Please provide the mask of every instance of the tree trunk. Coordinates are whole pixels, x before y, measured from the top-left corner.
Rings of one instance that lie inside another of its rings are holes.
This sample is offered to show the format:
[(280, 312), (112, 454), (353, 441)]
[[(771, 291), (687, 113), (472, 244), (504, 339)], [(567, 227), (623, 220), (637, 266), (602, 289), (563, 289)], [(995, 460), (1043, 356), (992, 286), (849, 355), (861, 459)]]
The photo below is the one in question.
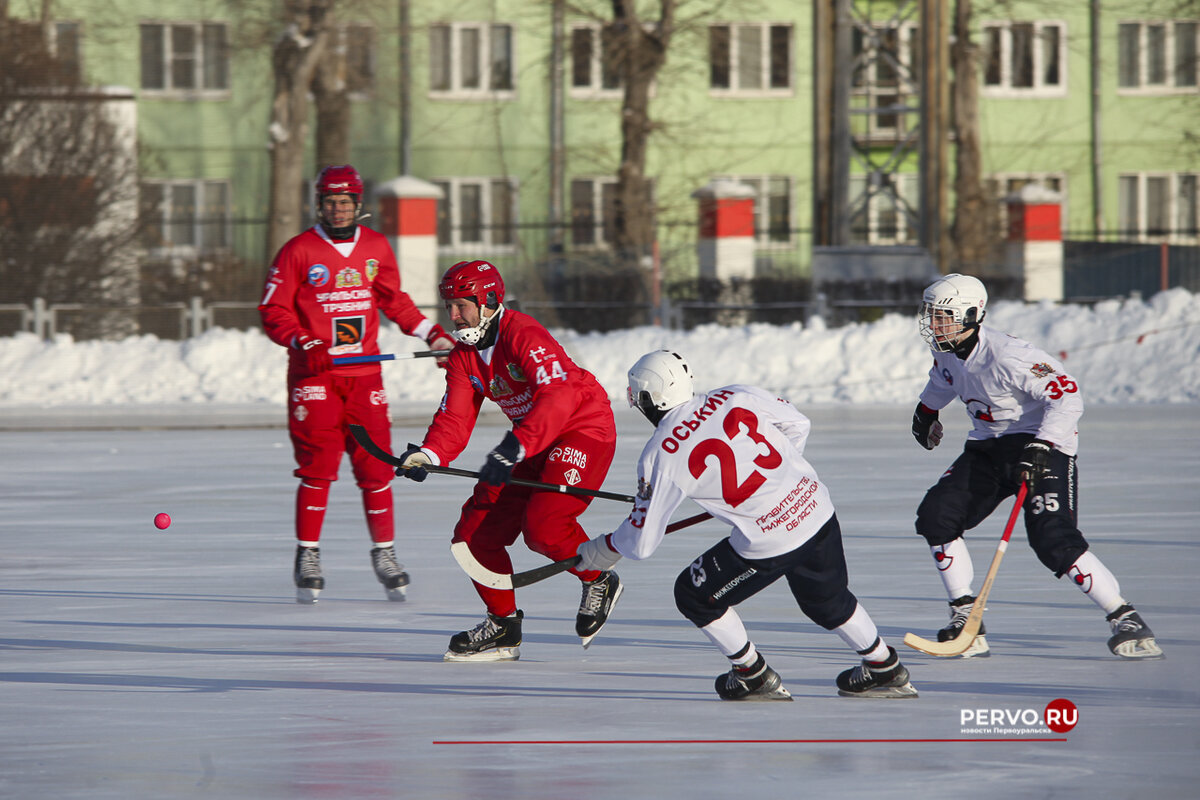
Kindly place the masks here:
[(953, 122), (957, 143), (955, 154), (955, 211), (950, 236), (957, 268), (975, 273), (987, 267), (994, 248), (995, 216), (996, 208), (984, 189), (978, 109), (978, 49), (971, 39), (973, 9), (971, 0), (956, 0), (954, 21), (955, 39), (951, 52), (953, 73), (954, 117)]
[(286, 5), (287, 27), (273, 51), (273, 69), (275, 84), (269, 131), (271, 173), (267, 248), (269, 259), (301, 228), (300, 214), (304, 181), (304, 155), (308, 129), (309, 100), (308, 95), (319, 61), (324, 55), (328, 37), (326, 14), (333, 0), (312, 0), (308, 2), (289, 1)]
[(642, 256), (650, 253), (655, 234), (655, 211), (646, 174), (646, 159), (649, 141), (654, 125), (649, 114), (650, 89), (659, 70), (665, 63), (673, 27), (676, 0), (659, 0), (659, 19), (652, 30), (647, 31), (638, 17), (633, 1), (613, 0), (613, 28), (615, 35), (615, 52), (609, 55), (618, 60), (624, 90), (621, 123), (621, 157), (617, 173), (614, 225), (614, 247), (618, 261), (625, 266), (637, 266)]
[(333, 47), (327, 46), (325, 55), (317, 66), (312, 85), (313, 98), (316, 110), (316, 127), (315, 136), (316, 166), (318, 170), (327, 166), (350, 163), (350, 139), (351, 105), (347, 87), (347, 73), (345, 46)]

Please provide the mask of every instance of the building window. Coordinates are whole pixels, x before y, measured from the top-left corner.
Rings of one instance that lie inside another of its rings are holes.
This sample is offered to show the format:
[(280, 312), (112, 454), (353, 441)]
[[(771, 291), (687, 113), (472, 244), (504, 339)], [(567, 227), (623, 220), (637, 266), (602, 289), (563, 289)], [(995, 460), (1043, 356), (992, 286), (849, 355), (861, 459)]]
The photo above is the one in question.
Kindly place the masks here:
[(1059, 96), (1065, 93), (1066, 85), (1065, 67), (1066, 25), (1060, 22), (1011, 22), (989, 23), (983, 25), (984, 55), (984, 92), (991, 95), (1015, 95), (1026, 96), (1032, 94)]
[[(916, 174), (878, 173), (870, 175), (860, 173), (850, 175), (849, 193), (851, 198), (851, 241), (856, 244), (889, 245), (913, 243), (919, 238), (916, 224), (919, 212), (919, 182)], [(882, 185), (883, 180), (890, 181), (887, 186)]]
[(140, 191), (142, 221), (146, 247), (152, 251), (179, 253), (203, 253), (227, 249), (231, 243), (230, 220), (230, 184), (226, 181), (165, 181), (144, 181)]
[(618, 96), (622, 86), (615, 56), (615, 37), (610, 27), (597, 24), (581, 25), (572, 27), (570, 40), (571, 76), (571, 93), (576, 96), (584, 96), (606, 94), (613, 97)]
[(610, 246), (613, 241), (617, 183), (614, 177), (578, 178), (571, 181), (570, 191), (572, 244), (577, 247)]
[(453, 23), (430, 25), (430, 88), (434, 95), (486, 96), (493, 97), (511, 94), (514, 89), (513, 29), (511, 25), (475, 23)]
[(747, 186), (754, 191), (755, 240), (758, 247), (789, 245), (792, 241), (792, 179), (785, 176), (774, 176), (716, 175), (714, 180), (727, 180)]
[(1129, 238), (1180, 241), (1195, 241), (1200, 228), (1198, 184), (1200, 176), (1195, 173), (1137, 173), (1121, 175), (1118, 180), (1118, 229), (1122, 235)]
[(790, 94), (792, 87), (792, 25), (757, 24), (713, 25), (709, 27), (710, 91), (715, 94)]
[(334, 39), (334, 45), (344, 53), (346, 68), (345, 81), (347, 90), (352, 96), (367, 97), (373, 92), (375, 85), (376, 57), (374, 27), (360, 24), (348, 24), (338, 27)]
[(60, 80), (68, 84), (76, 84), (82, 81), (80, 33), (80, 23), (73, 21), (58, 21), (53, 24), (51, 31), (50, 51), (54, 57)]
[(174, 92), (227, 92), (229, 88), (229, 54), (227, 25), (223, 23), (142, 23), (140, 29), (141, 89), (149, 91)]
[(443, 198), (438, 205), (437, 233), (439, 246), (448, 249), (466, 249), (484, 247), (509, 249), (516, 244), (517, 187), (514, 181), (502, 178), (450, 178), (431, 181), (443, 191)]
[(913, 55), (917, 50), (917, 27), (911, 23), (897, 26), (883, 26), (865, 30), (857, 25), (851, 33), (854, 62), (851, 102), (851, 131), (857, 140), (878, 141), (893, 141), (908, 131), (919, 110), (919, 105), (908, 106), (908, 98), (920, 97), (916, 73), (913, 68)]
[(1118, 85), (1121, 90), (1144, 91), (1196, 91), (1198, 84), (1197, 51), (1197, 38), (1200, 27), (1196, 21), (1161, 21), (1157, 22), (1123, 22), (1118, 25)]

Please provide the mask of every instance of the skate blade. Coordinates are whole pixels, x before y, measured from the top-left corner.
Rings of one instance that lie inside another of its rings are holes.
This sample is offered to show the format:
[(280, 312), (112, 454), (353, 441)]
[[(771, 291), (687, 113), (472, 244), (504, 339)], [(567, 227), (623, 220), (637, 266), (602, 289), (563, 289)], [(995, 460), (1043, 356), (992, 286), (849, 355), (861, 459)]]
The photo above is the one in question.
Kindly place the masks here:
[(495, 648), (476, 653), (456, 653), (452, 651), (447, 651), (442, 658), (447, 662), (485, 662), (514, 661), (519, 659), (519, 647), (512, 647), (508, 648)]
[(398, 602), (406, 602), (406, 590), (404, 586), (391, 589), (385, 589), (385, 593), (389, 601)]
[(1139, 640), (1133, 640), (1121, 643), (1113, 650), (1114, 654), (1127, 659), (1141, 659), (1160, 658), (1164, 657), (1164, 653), (1153, 638)]
[(788, 690), (784, 686), (780, 686), (775, 689), (765, 693), (753, 693), (739, 699), (743, 702), (789, 701), (794, 699)]
[(898, 699), (915, 698), (919, 696), (917, 691), (909, 681), (899, 686), (891, 686), (877, 687), (861, 692), (852, 692), (839, 689), (838, 694), (844, 697), (879, 699)]
[(300, 604), (317, 604), (321, 589), (303, 588), (297, 588), (296, 593), (296, 602)]

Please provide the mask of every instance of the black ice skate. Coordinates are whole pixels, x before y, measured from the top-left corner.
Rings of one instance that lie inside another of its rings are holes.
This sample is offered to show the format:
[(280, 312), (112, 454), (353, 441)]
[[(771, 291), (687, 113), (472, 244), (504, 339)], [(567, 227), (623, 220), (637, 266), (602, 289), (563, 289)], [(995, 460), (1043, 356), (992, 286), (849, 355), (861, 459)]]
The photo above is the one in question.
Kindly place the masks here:
[(444, 655), (444, 661), (476, 661), (483, 662), (517, 660), (519, 656), (519, 646), (521, 642), (521, 626), (524, 613), (518, 609), (512, 617), (498, 617), (489, 613), (485, 619), (471, 630), (458, 633), (452, 637), (448, 651)]
[(1107, 643), (1110, 651), (1119, 656), (1130, 659), (1163, 657), (1163, 651), (1157, 645), (1152, 631), (1144, 622), (1131, 605), (1125, 604), (1106, 617), (1113, 632)]
[(874, 663), (863, 660), (860, 666), (843, 672), (837, 676), (838, 694), (842, 696), (891, 699), (896, 698), (916, 698), (919, 692), (910, 684), (908, 671), (900, 662), (895, 649), (889, 646), (887, 659), (881, 663)]
[(604, 572), (592, 582), (584, 583), (579, 611), (576, 620), (576, 633), (582, 640), (582, 645), (586, 649), (605, 624), (623, 591), (623, 587), (616, 572)]
[[(949, 602), (950, 622), (946, 627), (938, 631), (937, 642), (946, 642), (956, 639), (961, 632), (974, 607), (975, 596), (965, 595)], [(959, 657), (965, 658), (990, 656), (990, 649), (985, 637), (986, 629), (981, 622), (978, 634), (972, 643)]]
[(715, 681), (715, 689), (722, 700), (751, 701), (792, 701), (792, 696), (782, 684), (780, 676), (768, 666), (760, 652), (753, 664), (747, 667), (734, 666), (729, 672), (718, 676)]
[(406, 587), (409, 583), (409, 577), (397, 561), (393, 546), (371, 548), (372, 565), (379, 581), (383, 586), (389, 600), (401, 602), (406, 600)]
[(311, 604), (316, 603), (325, 582), (321, 572), (319, 547), (305, 547), (297, 545), (294, 568), (294, 580), (296, 588), (296, 603)]

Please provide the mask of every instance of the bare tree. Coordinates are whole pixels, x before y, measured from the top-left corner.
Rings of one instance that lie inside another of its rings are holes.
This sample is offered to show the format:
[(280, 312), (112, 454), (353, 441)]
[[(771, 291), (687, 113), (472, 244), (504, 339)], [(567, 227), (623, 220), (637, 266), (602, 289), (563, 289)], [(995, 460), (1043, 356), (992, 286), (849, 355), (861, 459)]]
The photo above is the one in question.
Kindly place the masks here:
[(271, 182), (269, 196), (268, 251), (272, 255), (300, 230), (301, 192), (304, 179), (304, 155), (308, 132), (310, 103), (308, 94), (316, 76), (320, 60), (324, 56), (329, 36), (329, 14), (334, 0), (286, 0), (284, 32), (275, 45), (272, 62), (275, 85), (269, 131), (271, 170)]
[(986, 192), (983, 179), (982, 154), (978, 107), (978, 47), (972, 42), (972, 0), (956, 0), (954, 16), (954, 40), (951, 47), (953, 107), (953, 127), (956, 135), (954, 188), (955, 198), (954, 218), (950, 232), (950, 241), (958, 268), (975, 270), (986, 266), (995, 249), (996, 219), (995, 203)]
[(135, 250), (137, 226), (137, 162), (132, 97), (85, 88), (76, 74), (53, 55), (43, 34), (44, 21), (25, 21), (0, 17), (0, 288), (0, 302), (30, 303), (36, 297), (52, 302), (102, 302), (115, 305), (135, 304), (138, 300)]

